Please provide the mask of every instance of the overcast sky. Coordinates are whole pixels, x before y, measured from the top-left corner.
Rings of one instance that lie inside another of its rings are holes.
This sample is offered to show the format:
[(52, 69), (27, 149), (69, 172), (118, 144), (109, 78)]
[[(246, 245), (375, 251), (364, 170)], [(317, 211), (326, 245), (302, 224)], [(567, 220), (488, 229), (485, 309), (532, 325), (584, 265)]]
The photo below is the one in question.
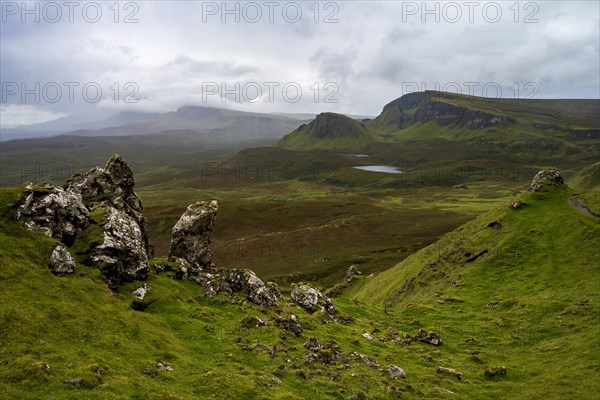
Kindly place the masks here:
[(403, 94), (420, 89), (443, 89), (486, 97), (599, 98), (600, 62), (599, 1), (469, 2), (414, 2), (388, 1), (228, 2), (156, 1), (113, 2), (31, 2), (2, 1), (1, 47), (2, 127), (33, 123), (80, 113), (115, 111), (172, 111), (183, 105), (208, 105), (248, 111), (314, 113), (327, 111), (376, 116), (385, 104)]

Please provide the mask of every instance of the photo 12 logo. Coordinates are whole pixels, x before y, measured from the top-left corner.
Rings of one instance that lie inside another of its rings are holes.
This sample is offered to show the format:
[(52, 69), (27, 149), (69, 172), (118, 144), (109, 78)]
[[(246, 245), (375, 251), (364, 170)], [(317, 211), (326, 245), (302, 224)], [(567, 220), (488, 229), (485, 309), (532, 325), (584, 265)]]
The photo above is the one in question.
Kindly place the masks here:
[(104, 87), (96, 82), (13, 82), (10, 81), (1, 83), (1, 103), (13, 102), (28, 103), (55, 103), (66, 100), (70, 103), (74, 103), (82, 100), (89, 103), (96, 103), (103, 99), (111, 99), (116, 103), (138, 103), (139, 99), (135, 97), (139, 91), (139, 85), (135, 82), (127, 82), (123, 84), (114, 81), (110, 86)]
[(502, 98), (512, 98), (516, 100), (533, 99), (539, 91), (539, 85), (535, 82), (528, 82), (522, 83), (518, 82), (514, 82), (509, 85), (502, 85), (496, 82), (478, 82), (470, 81), (468, 82), (448, 82), (446, 83), (436, 82), (432, 85), (425, 82), (402, 82), (402, 93), (406, 94), (418, 92), (423, 92), (427, 90), (432, 90), (436, 92), (441, 96), (451, 95), (455, 94), (473, 97), (480, 97), (497, 99)]
[(244, 2), (236, 1), (234, 2), (202, 2), (202, 22), (205, 23), (217, 21), (223, 23), (253, 23), (266, 22), (273, 23), (277, 22), (296, 23), (305, 20), (309, 20), (315, 23), (338, 23), (339, 4), (336, 2), (278, 2), (274, 1), (262, 2)]
[(84, 2), (74, 1), (65, 1), (61, 2), (53, 1), (23, 1), (19, 2), (13, 1), (1, 1), (1, 5), (0, 10), (2, 15), (1, 19), (3, 23), (66, 23), (74, 23), (78, 22), (93, 23), (97, 23), (103, 21), (110, 21), (116, 23), (138, 23), (140, 7), (137, 2), (108, 2), (103, 1), (99, 2), (89, 1)]
[(497, 23), (505, 19), (509, 19), (515, 23), (538, 23), (539, 19), (537, 18), (540, 8), (538, 2), (522, 2), (518, 1), (510, 2), (506, 1), (496, 2), (492, 1), (488, 2), (471, 1), (459, 2), (451, 1), (447, 2), (435, 1), (423, 1), (421, 2), (402, 2), (402, 22), (406, 23), (410, 21), (419, 21), (422, 23), (432, 22), (439, 23), (443, 22), (448, 23), (476, 23), (480, 22), (491, 23)]
[(257, 103), (266, 101), (272, 103), (279, 101), (283, 101), (287, 103), (298, 103), (306, 94), (310, 94), (312, 99), (316, 103), (338, 103), (340, 99), (336, 98), (340, 88), (336, 82), (327, 82), (323, 84), (316, 82), (309, 86), (304, 87), (296, 82), (202, 82), (202, 102), (206, 103), (212, 98), (216, 97), (220, 98), (223, 103), (230, 101), (237, 103)]

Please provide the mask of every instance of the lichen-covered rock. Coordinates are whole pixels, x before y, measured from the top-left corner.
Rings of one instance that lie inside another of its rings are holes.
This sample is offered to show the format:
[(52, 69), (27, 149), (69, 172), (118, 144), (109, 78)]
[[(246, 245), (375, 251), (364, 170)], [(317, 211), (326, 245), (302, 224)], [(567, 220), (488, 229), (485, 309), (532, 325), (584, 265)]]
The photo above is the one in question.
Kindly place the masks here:
[(64, 245), (58, 245), (53, 251), (51, 255), (49, 263), (49, 267), (51, 271), (54, 275), (60, 275), (73, 274), (75, 267), (75, 262), (72, 256)]
[(532, 192), (536, 192), (541, 190), (558, 189), (565, 189), (566, 187), (564, 180), (560, 174), (558, 170), (542, 170), (537, 173), (533, 179), (529, 189)]
[(333, 365), (337, 361), (345, 362), (348, 359), (341, 352), (339, 346), (334, 342), (329, 343), (325, 343), (321, 345), (310, 353), (304, 358), (304, 363), (308, 365), (313, 364), (317, 362), (324, 365)]
[(79, 194), (51, 185), (35, 186), (31, 184), (24, 189), (29, 193), (18, 209), (16, 217), (25, 221), (25, 227), (30, 230), (42, 232), (48, 236), (54, 238), (67, 245), (72, 245), (76, 237), (88, 226), (88, 210), (82, 202), (82, 198)]
[(322, 347), (318, 339), (314, 338), (309, 338), (305, 341), (304, 348), (306, 349), (315, 352), (319, 351)]
[(210, 238), (219, 204), (214, 200), (209, 203), (205, 202), (198, 202), (189, 206), (180, 218), (173, 228), (169, 256), (184, 258), (190, 263), (201, 268), (208, 268), (212, 266), (212, 254), (210, 248)]
[(351, 265), (347, 271), (345, 277), (344, 276), (344, 281), (348, 283), (352, 281), (356, 276), (362, 275), (362, 271), (361, 273), (354, 265)]
[(276, 284), (272, 283), (265, 284), (261, 279), (257, 277), (253, 271), (249, 270), (245, 270), (214, 268), (208, 268), (202, 270), (194, 271), (190, 278), (203, 287), (203, 294), (210, 297), (215, 296), (220, 292), (224, 292), (230, 295), (235, 293), (244, 291), (248, 293), (248, 300), (258, 305), (269, 307), (276, 305), (277, 302), (284, 299)]
[(335, 315), (335, 307), (332, 301), (324, 296), (322, 294), (318, 289), (306, 284), (292, 284), (291, 297), (294, 301), (309, 311), (322, 311), (328, 314), (332, 319)]
[(387, 367), (387, 370), (388, 374), (391, 379), (395, 379), (400, 378), (405, 379), (406, 377), (405, 371), (401, 368), (392, 364)]
[(132, 291), (132, 295), (136, 297), (137, 299), (142, 300), (144, 299), (148, 291), (152, 289), (144, 283), (142, 286)]
[(275, 320), (276, 325), (281, 328), (289, 331), (293, 333), (298, 336), (302, 333), (303, 329), (297, 318), (294, 314), (281, 314), (276, 317)]
[(277, 302), (283, 300), (283, 297), (278, 287), (275, 283), (269, 282), (263, 286), (259, 287), (249, 293), (249, 300), (256, 304), (269, 307), (275, 306)]
[(456, 371), (456, 370), (449, 368), (438, 366), (436, 369), (436, 373), (440, 375), (449, 377), (454, 378), (458, 380), (462, 380), (462, 373)]
[(115, 208), (107, 208), (107, 220), (104, 226), (104, 238), (103, 243), (95, 247), (91, 252), (89, 259), (92, 266), (100, 269), (111, 288), (116, 288), (123, 282), (146, 279), (149, 271), (148, 260), (142, 230), (133, 217)]
[(434, 345), (434, 346), (438, 346), (442, 344), (442, 341), (440, 336), (438, 333), (434, 332), (426, 331), (428, 330), (419, 329), (417, 333), (415, 334), (414, 339), (418, 341)]
[(114, 208), (127, 214), (135, 221), (142, 233), (142, 238), (146, 254), (151, 255), (151, 246), (148, 237), (145, 218), (142, 213), (143, 207), (141, 201), (133, 189), (134, 185), (133, 173), (127, 163), (118, 155), (113, 155), (108, 161), (105, 168), (97, 167), (84, 174), (77, 174), (70, 178), (64, 186), (65, 190), (79, 194), (90, 210), (94, 210), (100, 205), (105, 205)]
[(357, 361), (364, 363), (373, 368), (380, 368), (380, 366), (377, 360), (371, 356), (356, 352), (353, 352), (348, 355), (348, 359), (350, 360)]
[(507, 374), (507, 370), (505, 366), (490, 366), (492, 367), (487, 367), (484, 372), (484, 375), (488, 377), (493, 377), (502, 376)]

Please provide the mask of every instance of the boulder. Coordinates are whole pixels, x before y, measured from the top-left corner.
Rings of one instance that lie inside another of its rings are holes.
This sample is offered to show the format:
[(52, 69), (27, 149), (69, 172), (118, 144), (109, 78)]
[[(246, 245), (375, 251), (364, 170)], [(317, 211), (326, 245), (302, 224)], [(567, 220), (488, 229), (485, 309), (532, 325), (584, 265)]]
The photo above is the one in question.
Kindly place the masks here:
[(284, 299), (276, 284), (272, 283), (265, 284), (261, 279), (257, 277), (253, 271), (249, 270), (245, 270), (213, 268), (208, 268), (198, 271), (194, 271), (191, 278), (198, 284), (202, 286), (204, 295), (211, 297), (216, 295), (222, 291), (230, 295), (239, 292), (246, 291), (248, 294), (248, 300), (258, 305), (270, 307), (275, 306), (277, 302)]
[(558, 170), (541, 170), (534, 177), (530, 186), (529, 191), (533, 192), (542, 191), (540, 190), (546, 191), (552, 189), (558, 189), (563, 190), (567, 188), (564, 181)]
[(353, 265), (351, 265), (347, 271), (345, 277), (344, 276), (344, 281), (348, 283), (352, 281), (356, 276), (362, 275), (362, 273)]
[(277, 326), (281, 328), (289, 331), (293, 333), (298, 336), (302, 333), (303, 329), (297, 318), (294, 314), (280, 314), (275, 318), (275, 322)]
[(70, 178), (64, 186), (65, 190), (79, 194), (90, 211), (96, 210), (99, 205), (109, 206), (125, 213), (135, 221), (142, 233), (142, 238), (147, 255), (151, 256), (151, 246), (148, 237), (145, 218), (142, 213), (143, 208), (141, 200), (133, 190), (134, 184), (133, 173), (127, 163), (118, 155), (113, 155), (108, 161), (105, 168), (97, 167), (84, 174), (77, 174)]
[(92, 266), (101, 270), (110, 287), (114, 289), (124, 282), (136, 280), (145, 280), (149, 271), (147, 252), (142, 231), (135, 219), (126, 213), (115, 208), (107, 208), (105, 212), (107, 221), (104, 225), (104, 241), (91, 250), (89, 261)]
[(392, 364), (387, 367), (387, 370), (388, 374), (391, 379), (395, 379), (400, 378), (405, 379), (406, 377), (405, 371), (401, 368)]
[(83, 203), (82, 198), (79, 194), (48, 184), (37, 186), (30, 184), (25, 189), (28, 194), (19, 207), (17, 213), (17, 218), (25, 221), (25, 227), (30, 230), (42, 232), (48, 236), (54, 238), (67, 245), (72, 245), (77, 235), (83, 231), (88, 225), (88, 210)]
[(170, 257), (179, 257), (185, 259), (191, 264), (201, 269), (213, 266), (212, 261), (212, 256), (210, 248), (210, 238), (219, 204), (214, 200), (209, 203), (205, 202), (198, 202), (189, 206), (172, 229), (172, 236), (169, 254)]
[(493, 377), (502, 376), (507, 374), (507, 370), (505, 366), (490, 366), (490, 367), (485, 368), (484, 375), (488, 377)]
[(458, 380), (462, 380), (462, 373), (456, 371), (456, 370), (449, 368), (438, 366), (436, 369), (436, 373), (440, 375), (449, 377), (454, 378)]
[(442, 344), (442, 341), (439, 334), (435, 332), (432, 332), (421, 329), (419, 329), (419, 331), (415, 334), (414, 339), (418, 341), (434, 345), (434, 346), (438, 346)]
[(322, 294), (318, 289), (306, 284), (292, 284), (291, 297), (296, 303), (310, 311), (322, 311), (328, 314), (332, 318), (334, 318), (336, 310), (332, 301), (324, 296)]
[(75, 267), (75, 262), (73, 258), (67, 249), (65, 245), (58, 245), (53, 251), (50, 258), (49, 267), (51, 271), (54, 275), (60, 275), (73, 274)]

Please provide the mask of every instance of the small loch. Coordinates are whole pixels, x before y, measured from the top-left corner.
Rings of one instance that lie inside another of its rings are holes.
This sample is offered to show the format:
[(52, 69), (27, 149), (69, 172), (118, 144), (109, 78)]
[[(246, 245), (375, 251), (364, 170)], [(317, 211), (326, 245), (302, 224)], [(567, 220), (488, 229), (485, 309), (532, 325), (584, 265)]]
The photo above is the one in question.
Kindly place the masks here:
[(402, 173), (402, 171), (396, 167), (379, 165), (371, 165), (369, 166), (357, 166), (353, 167), (353, 168), (366, 171), (375, 172), (387, 173), (394, 174), (398, 174)]

